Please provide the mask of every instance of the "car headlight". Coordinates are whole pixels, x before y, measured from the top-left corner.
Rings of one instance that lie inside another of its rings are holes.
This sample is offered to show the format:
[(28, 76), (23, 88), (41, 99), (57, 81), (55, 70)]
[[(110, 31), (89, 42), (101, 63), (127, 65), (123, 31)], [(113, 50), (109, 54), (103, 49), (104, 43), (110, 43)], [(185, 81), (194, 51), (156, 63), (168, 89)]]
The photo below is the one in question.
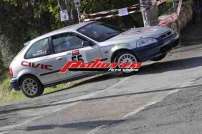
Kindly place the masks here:
[(150, 37), (146, 38), (142, 38), (137, 41), (136, 45), (137, 47), (141, 47), (146, 46), (152, 44), (157, 43), (157, 39), (153, 38), (148, 38)]

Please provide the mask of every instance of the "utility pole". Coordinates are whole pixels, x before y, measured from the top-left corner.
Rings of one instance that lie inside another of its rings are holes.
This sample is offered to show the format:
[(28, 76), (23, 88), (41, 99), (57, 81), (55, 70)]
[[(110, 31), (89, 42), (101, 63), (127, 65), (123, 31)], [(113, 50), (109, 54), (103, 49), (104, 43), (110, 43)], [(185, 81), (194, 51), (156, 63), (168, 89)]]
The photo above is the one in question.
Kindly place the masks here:
[(62, 9), (62, 8), (59, 0), (57, 0), (58, 4), (58, 6), (60, 9), (61, 11)]
[(79, 24), (81, 21), (80, 15), (81, 17), (80, 12), (80, 8), (78, 7), (76, 7), (77, 11), (77, 13)]
[(145, 0), (139, 0), (141, 13), (142, 14), (143, 22), (144, 26), (149, 26), (147, 15), (146, 6), (144, 2), (143, 1)]
[(81, 0), (74, 0), (75, 7), (77, 11), (77, 13), (79, 24), (81, 22), (80, 13)]

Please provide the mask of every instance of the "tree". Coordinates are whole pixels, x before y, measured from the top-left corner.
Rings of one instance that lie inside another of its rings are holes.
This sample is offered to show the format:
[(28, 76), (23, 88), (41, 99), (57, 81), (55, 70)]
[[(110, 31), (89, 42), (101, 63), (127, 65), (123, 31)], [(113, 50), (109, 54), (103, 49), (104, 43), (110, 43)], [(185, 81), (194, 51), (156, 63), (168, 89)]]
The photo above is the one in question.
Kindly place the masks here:
[(58, 15), (59, 9), (57, 5), (57, 2), (52, 0), (35, 0), (34, 4), (32, 0), (1, 0), (0, 3), (0, 34), (1, 38), (3, 38), (0, 42), (0, 47), (3, 53), (9, 53), (7, 54), (2, 54), (3, 58), (12, 57), (8, 59), (10, 60), (23, 46), (24, 42), (28, 41), (33, 38), (39, 35), (47, 32), (62, 26), (64, 25), (58, 20), (59, 16)]
[(117, 0), (119, 1), (115, 0), (82, 0), (82, 5), (81, 3), (82, 7), (81, 8), (82, 12), (91, 13), (92, 13), (108, 10), (121, 8), (126, 7), (130, 5), (132, 5), (138, 3), (138, 0)]

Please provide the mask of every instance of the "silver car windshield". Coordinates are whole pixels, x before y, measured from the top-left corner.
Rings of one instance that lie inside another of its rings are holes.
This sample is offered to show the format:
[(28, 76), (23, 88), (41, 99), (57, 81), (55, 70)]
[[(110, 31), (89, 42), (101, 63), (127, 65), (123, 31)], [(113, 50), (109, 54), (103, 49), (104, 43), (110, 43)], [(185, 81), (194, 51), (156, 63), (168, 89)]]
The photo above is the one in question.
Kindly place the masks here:
[(118, 35), (122, 32), (124, 31), (120, 29), (115, 27), (115, 26), (110, 25), (99, 22), (93, 22), (95, 23), (91, 23), (79, 29), (78, 28), (78, 32), (79, 32), (92, 39), (98, 42), (102, 42), (114, 37)]

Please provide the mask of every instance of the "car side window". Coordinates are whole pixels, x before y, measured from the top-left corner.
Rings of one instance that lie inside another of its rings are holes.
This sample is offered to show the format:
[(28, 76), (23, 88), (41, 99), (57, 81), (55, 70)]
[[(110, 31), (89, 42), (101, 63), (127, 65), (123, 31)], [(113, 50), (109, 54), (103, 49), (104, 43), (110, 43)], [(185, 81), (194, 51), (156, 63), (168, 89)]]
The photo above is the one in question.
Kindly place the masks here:
[(55, 53), (59, 53), (72, 50), (82, 48), (83, 46), (83, 44), (84, 40), (75, 35), (69, 34), (59, 34), (61, 35), (57, 35), (53, 37), (52, 38), (53, 47), (55, 52)]
[(41, 39), (43, 40), (38, 41), (31, 46), (31, 47), (26, 54), (25, 58), (34, 58), (48, 55), (49, 54), (50, 54), (49, 39), (47, 38), (45, 39)]

